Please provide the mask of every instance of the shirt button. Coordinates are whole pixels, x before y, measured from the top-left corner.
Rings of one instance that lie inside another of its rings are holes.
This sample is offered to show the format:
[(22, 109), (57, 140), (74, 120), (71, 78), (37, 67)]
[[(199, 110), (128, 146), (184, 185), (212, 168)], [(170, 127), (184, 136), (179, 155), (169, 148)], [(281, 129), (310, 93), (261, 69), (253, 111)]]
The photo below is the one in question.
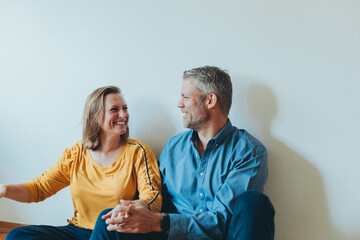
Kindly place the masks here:
[(201, 171), (200, 176), (203, 176), (205, 174), (202, 172)]
[(198, 211), (203, 212), (203, 210), (201, 209)]
[(203, 193), (198, 194), (202, 197), (203, 195)]
[(220, 145), (216, 144), (216, 148), (217, 147)]

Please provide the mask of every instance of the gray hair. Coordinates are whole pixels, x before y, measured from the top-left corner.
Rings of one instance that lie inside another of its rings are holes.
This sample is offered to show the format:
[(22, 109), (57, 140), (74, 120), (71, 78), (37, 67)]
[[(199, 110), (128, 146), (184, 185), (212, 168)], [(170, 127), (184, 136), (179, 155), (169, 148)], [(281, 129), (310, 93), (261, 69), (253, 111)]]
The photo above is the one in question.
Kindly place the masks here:
[(213, 66), (203, 66), (205, 67), (194, 68), (190, 70), (184, 71), (183, 78), (184, 79), (191, 77), (195, 80), (195, 84), (197, 88), (201, 94), (201, 100), (205, 99), (205, 97), (212, 93), (216, 94), (222, 111), (224, 114), (228, 115), (231, 107), (232, 101), (232, 86), (231, 79), (227, 71)]

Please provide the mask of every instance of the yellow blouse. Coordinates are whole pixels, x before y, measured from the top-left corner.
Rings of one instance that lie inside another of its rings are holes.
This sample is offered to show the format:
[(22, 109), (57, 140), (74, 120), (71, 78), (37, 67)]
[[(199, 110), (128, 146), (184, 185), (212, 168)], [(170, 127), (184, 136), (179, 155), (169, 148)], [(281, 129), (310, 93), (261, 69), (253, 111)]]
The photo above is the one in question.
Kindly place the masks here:
[(107, 166), (103, 166), (99, 164), (92, 158), (88, 149), (84, 149), (81, 141), (70, 148), (65, 150), (61, 157), (58, 161), (48, 172), (44, 172), (41, 176), (26, 183), (29, 189), (29, 202), (39, 202), (55, 194), (56, 192), (69, 185), (71, 193), (74, 209), (74, 217), (67, 221), (76, 226), (88, 229), (93, 229), (97, 218), (100, 212), (105, 209), (114, 207), (118, 204), (120, 199), (132, 200), (133, 199), (144, 199), (148, 204), (152, 211), (160, 212), (161, 206), (161, 179), (156, 159), (150, 148), (146, 145), (138, 141), (132, 139), (128, 139), (116, 161), (111, 165)]

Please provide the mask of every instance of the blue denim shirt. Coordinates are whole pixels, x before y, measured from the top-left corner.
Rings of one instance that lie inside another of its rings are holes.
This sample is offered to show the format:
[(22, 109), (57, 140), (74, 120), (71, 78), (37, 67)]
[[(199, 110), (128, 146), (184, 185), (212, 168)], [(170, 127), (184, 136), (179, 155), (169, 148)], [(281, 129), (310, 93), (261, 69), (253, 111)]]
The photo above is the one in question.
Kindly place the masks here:
[(209, 141), (205, 150), (200, 158), (195, 145), (198, 140), (197, 132), (192, 130), (181, 133), (169, 139), (163, 150), (159, 159), (160, 169), (163, 179), (164, 188), (168, 193), (169, 198), (176, 209), (177, 213), (170, 214), (170, 230), (169, 239), (222, 239), (226, 234), (227, 223), (235, 207), (236, 198), (245, 191), (252, 189), (262, 192), (267, 178), (267, 155), (266, 148), (254, 137), (246, 131), (234, 127), (229, 120), (227, 124), (214, 138)]

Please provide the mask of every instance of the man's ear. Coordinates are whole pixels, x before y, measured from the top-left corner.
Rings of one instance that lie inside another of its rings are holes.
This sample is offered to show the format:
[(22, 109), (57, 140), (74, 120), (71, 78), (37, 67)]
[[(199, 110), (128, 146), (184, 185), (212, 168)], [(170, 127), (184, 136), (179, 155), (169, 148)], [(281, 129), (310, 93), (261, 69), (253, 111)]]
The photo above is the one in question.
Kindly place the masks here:
[(207, 97), (207, 102), (206, 100), (207, 108), (210, 109), (211, 109), (215, 107), (218, 101), (217, 97), (215, 93), (210, 93)]

